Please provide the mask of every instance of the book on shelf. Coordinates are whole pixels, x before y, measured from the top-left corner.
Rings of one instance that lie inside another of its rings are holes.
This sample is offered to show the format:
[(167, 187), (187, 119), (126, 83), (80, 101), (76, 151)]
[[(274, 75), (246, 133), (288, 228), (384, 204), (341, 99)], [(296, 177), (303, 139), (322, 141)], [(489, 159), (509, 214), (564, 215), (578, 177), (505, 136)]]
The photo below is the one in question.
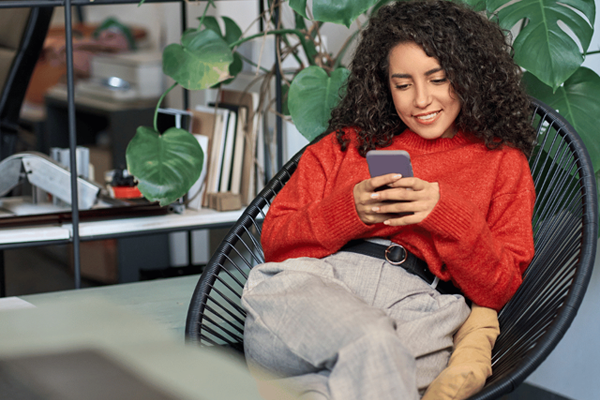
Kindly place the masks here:
[(227, 122), (226, 121), (227, 127), (224, 131), (225, 136), (223, 140), (223, 149), (221, 161), (221, 167), (218, 188), (218, 192), (227, 192), (229, 184), (231, 169), (233, 154), (233, 146), (235, 139), (237, 124), (237, 110), (227, 109), (229, 110)]
[(233, 156), (232, 172), (230, 182), (230, 191), (234, 194), (239, 194), (241, 198), (241, 187), (243, 168), (243, 163), (245, 146), (245, 142), (247, 115), (247, 111), (246, 107), (240, 106), (238, 112), (238, 121), (236, 137)]
[(198, 189), (196, 184), (192, 193), (188, 193), (188, 198), (192, 204), (191, 208), (201, 208), (202, 206), (206, 207), (205, 196), (207, 185), (207, 177), (210, 164), (211, 151), (210, 147), (212, 143), (215, 126), (218, 116), (214, 110), (191, 110), (192, 115), (191, 128), (190, 132), (195, 135), (203, 136), (207, 138), (205, 145), (203, 148), (204, 153), (203, 172), (202, 171), (203, 180), (199, 189), (200, 193), (196, 192)]
[[(213, 207), (217, 204), (232, 204), (230, 197), (237, 197), (242, 205), (248, 205), (256, 195), (257, 171), (258, 164), (256, 159), (258, 132), (260, 124), (260, 115), (256, 111), (259, 99), (257, 93), (236, 91), (226, 89), (222, 89), (216, 108), (214, 103), (206, 106), (196, 106), (192, 113), (192, 133), (208, 137), (207, 151), (205, 152), (206, 166), (206, 181), (203, 187), (204, 193), (202, 200), (202, 207)], [(229, 197), (215, 197), (220, 193), (227, 193)]]
[[(235, 131), (234, 135), (228, 135), (223, 158), (223, 164), (220, 188), (219, 192), (230, 192), (236, 195), (240, 195), (241, 191), (242, 172), (244, 155), (245, 141), (247, 122), (247, 106), (225, 103), (219, 103), (218, 107), (226, 108), (236, 115), (235, 124)], [(214, 106), (214, 103), (209, 105)]]
[(208, 152), (209, 136), (200, 134), (192, 134), (198, 141), (204, 153), (204, 157), (200, 176), (188, 191), (187, 196), (187, 208), (198, 210), (202, 208), (202, 201), (204, 197), (204, 193), (206, 192), (206, 180), (208, 160)]
[[(206, 181), (206, 193), (215, 193), (219, 191), (220, 180), (222, 165), (222, 158), (224, 151), (228, 127), (227, 123), (229, 119), (229, 110), (227, 109), (202, 106), (196, 106), (196, 112), (195, 116), (199, 118), (201, 125), (202, 121), (201, 116), (211, 113), (214, 115), (212, 135), (211, 135), (208, 146), (208, 159)], [(209, 206), (208, 200), (205, 194), (202, 204), (205, 206)]]
[[(256, 144), (260, 119), (260, 114), (257, 110), (259, 101), (259, 94), (255, 92), (248, 92), (226, 89), (222, 89), (220, 93), (219, 103), (243, 106), (246, 111), (244, 134), (243, 156), (241, 160), (242, 166), (240, 180), (240, 189), (241, 200), (243, 205), (248, 205), (256, 195), (256, 176), (257, 172), (256, 167)], [(233, 185), (237, 178), (232, 177), (232, 191), (235, 190)]]

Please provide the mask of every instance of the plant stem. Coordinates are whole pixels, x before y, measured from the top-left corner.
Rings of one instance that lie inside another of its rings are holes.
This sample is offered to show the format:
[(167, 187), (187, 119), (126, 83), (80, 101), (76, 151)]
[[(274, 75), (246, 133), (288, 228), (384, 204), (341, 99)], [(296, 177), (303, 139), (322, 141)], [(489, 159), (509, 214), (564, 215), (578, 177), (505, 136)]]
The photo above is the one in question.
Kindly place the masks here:
[(266, 32), (262, 32), (245, 38), (242, 38), (234, 42), (229, 45), (230, 49), (232, 49), (247, 41), (268, 35), (293, 34), (297, 36), (301, 43), (303, 48), (306, 50), (307, 48), (307, 44), (304, 35), (301, 31), (293, 29), (281, 29), (277, 30), (274, 30)]
[(243, 55), (238, 53), (242, 60), (253, 66), (258, 68), (264, 72), (268, 74), (269, 70), (259, 65)]
[(592, 51), (584, 53), (584, 56), (596, 54), (600, 54), (600, 50), (595, 50), (597, 51)]
[(162, 102), (164, 98), (174, 87), (178, 85), (177, 81), (174, 84), (163, 93), (159, 99), (155, 109), (154, 119), (153, 122), (153, 126), (155, 131), (160, 134), (158, 131), (157, 124), (158, 111)]
[(211, 5), (216, 8), (212, 0), (209, 0), (207, 3), (202, 15), (199, 22), (199, 27), (201, 27), (203, 23), (203, 21), (205, 17), (208, 10), (208, 9)]

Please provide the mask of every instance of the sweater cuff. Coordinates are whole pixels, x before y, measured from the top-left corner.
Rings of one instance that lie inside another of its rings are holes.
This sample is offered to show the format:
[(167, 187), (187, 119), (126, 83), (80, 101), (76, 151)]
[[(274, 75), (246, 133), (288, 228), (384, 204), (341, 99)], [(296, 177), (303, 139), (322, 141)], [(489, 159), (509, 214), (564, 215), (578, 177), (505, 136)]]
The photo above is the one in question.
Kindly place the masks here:
[(360, 236), (371, 229), (372, 226), (364, 224), (358, 216), (355, 205), (353, 192), (354, 184), (350, 184), (338, 188), (321, 201), (319, 212), (314, 216), (321, 221), (316, 221), (317, 225), (329, 227), (329, 237), (336, 243), (341, 243), (340, 247), (344, 245), (349, 240)]
[(478, 211), (472, 203), (461, 198), (457, 198), (451, 190), (447, 190), (440, 184), (440, 199), (431, 213), (419, 224), (426, 229), (435, 234), (454, 240), (459, 240), (472, 233), (474, 224), (477, 225), (476, 221), (482, 217), (477, 217)]

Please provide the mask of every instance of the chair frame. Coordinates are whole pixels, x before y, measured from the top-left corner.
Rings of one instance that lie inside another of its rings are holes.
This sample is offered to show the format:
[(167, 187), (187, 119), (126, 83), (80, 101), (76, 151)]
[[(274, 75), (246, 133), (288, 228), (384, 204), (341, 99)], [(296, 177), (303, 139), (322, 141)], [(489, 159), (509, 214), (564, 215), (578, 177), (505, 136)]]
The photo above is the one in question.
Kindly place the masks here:
[[(32, 7), (29, 11), (29, 16), (21, 34), (20, 44), (14, 57), (6, 80), (0, 88), (0, 159), (4, 159), (13, 153), (19, 127), (18, 123), (21, 108), (30, 80), (39, 57), (41, 53), (51, 20), (54, 7)], [(10, 12), (10, 8), (2, 12)]]
[[(595, 176), (591, 161), (582, 141), (570, 124), (554, 110), (536, 99), (532, 99), (532, 122), (538, 133), (538, 144), (530, 160), (537, 196), (533, 223), (536, 255), (524, 275), (524, 282), (509, 303), (499, 313), (501, 332), (494, 347), (492, 360), (493, 372), (482, 391), (470, 398), (475, 400), (496, 399), (515, 390), (546, 358), (562, 338), (575, 317), (591, 277), (598, 238), (598, 207)], [(245, 312), (238, 303), (249, 268), (265, 261), (260, 242), (261, 221), (273, 199), (293, 174), (304, 150), (302, 148), (272, 179), (246, 209), (238, 221), (230, 230), (206, 266), (194, 291), (188, 311), (185, 333), (188, 341), (206, 345), (223, 345), (243, 353), (243, 326)], [(558, 185), (561, 190), (551, 190)]]

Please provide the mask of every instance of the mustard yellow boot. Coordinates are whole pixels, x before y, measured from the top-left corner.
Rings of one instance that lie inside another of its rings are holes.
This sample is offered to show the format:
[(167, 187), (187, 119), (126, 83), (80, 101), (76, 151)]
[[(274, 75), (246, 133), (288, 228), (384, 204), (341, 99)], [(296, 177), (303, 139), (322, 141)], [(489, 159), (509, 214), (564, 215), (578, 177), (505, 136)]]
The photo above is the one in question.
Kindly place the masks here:
[(491, 361), (491, 353), (500, 330), (496, 311), (492, 309), (473, 304), (471, 314), (463, 325), (454, 336), (454, 344), (455, 348), (450, 358), (448, 365), (430, 385), (421, 400), (461, 400), (467, 398), (481, 390), (485, 384), (487, 378), (492, 374)]

